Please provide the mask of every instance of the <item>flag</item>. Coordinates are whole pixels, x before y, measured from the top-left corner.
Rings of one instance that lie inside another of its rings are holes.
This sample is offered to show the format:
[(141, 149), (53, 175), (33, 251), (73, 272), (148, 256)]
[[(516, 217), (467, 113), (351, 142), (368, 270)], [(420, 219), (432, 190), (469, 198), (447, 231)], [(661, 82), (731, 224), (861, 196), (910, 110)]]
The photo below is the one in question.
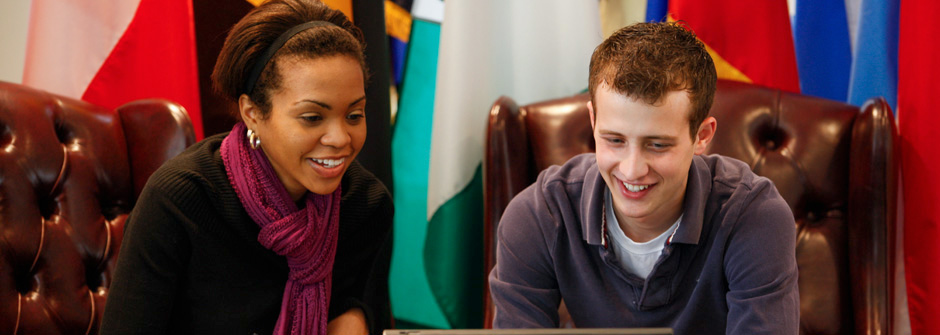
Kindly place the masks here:
[(445, 22), (442, 26), (439, 53), (428, 182), (428, 227), (424, 257), (430, 286), (450, 325), (455, 328), (476, 328), (482, 325), (482, 287), (484, 281), (482, 254), (482, 196), (481, 165), (484, 143), (483, 139), (489, 107), (501, 95), (510, 96), (521, 104), (578, 93), (588, 86), (588, 66), (593, 49), (602, 41), (597, 1), (540, 0), (518, 1), (483, 0), (479, 1), (445, 1)]
[(430, 158), (431, 136), (441, 23), (443, 16), (443, 2), (439, 0), (416, 0), (412, 8), (412, 23), (400, 90), (400, 98), (391, 139), (392, 161), (392, 175), (396, 188), (393, 193), (395, 209), (393, 250), (389, 280), (389, 286), (392, 308), (398, 328), (451, 328), (431, 290), (425, 267), (424, 251), (428, 225), (427, 214), (428, 167)]
[(849, 78), (852, 62), (852, 52), (845, 0), (818, 0), (806, 1), (796, 1), (796, 14), (793, 19), (794, 41), (801, 89), (802, 93), (839, 101), (846, 101), (849, 88)]
[(898, 77), (898, 44), (899, 14), (900, 0), (862, 0), (859, 16), (858, 31), (856, 39), (856, 46), (852, 66), (850, 87), (848, 93), (848, 103), (861, 106), (867, 99), (879, 96), (884, 97), (893, 109), (897, 106), (896, 102)]
[[(320, 0), (329, 7), (333, 9), (338, 10), (344, 13), (349, 20), (354, 20), (354, 4), (353, 0)], [(267, 0), (248, 0), (257, 6)]]
[(940, 329), (940, 266), (940, 245), (936, 242), (940, 237), (940, 206), (936, 205), (940, 197), (940, 177), (937, 173), (937, 168), (940, 164), (940, 149), (937, 145), (936, 130), (940, 125), (940, 115), (937, 111), (935, 99), (938, 93), (936, 81), (940, 76), (940, 36), (934, 32), (923, 22), (924, 18), (940, 17), (940, 2), (932, 0), (905, 0), (900, 5), (897, 98), (901, 146), (901, 162), (903, 193), (905, 268), (907, 277), (908, 301), (912, 334), (930, 334)]
[(412, 18), (407, 8), (403, 8), (402, 6), (391, 0), (385, 0), (386, 29), (389, 39), (389, 50), (390, 56), (392, 77), (395, 85), (400, 85), (404, 74), (404, 69), (405, 59), (408, 48), (408, 44), (411, 32)]
[(646, 22), (647, 6), (647, 0), (599, 0), (599, 10), (602, 33), (605, 38), (623, 27), (639, 22)]
[(111, 109), (133, 100), (148, 98), (164, 98), (181, 104), (189, 113), (197, 138), (202, 138), (202, 128), (199, 99), (192, 3), (188, 0), (33, 0), (31, 10), (23, 84), (61, 95), (83, 100)]
[(646, 11), (646, 21), (651, 22), (662, 22), (667, 20), (668, 6), (668, 0), (648, 0)]
[(717, 0), (711, 1), (689, 0), (671, 0), (668, 4), (669, 19), (685, 21), (705, 44), (715, 63), (719, 78), (748, 82), (792, 92), (800, 93), (798, 74), (786, 0), (769, 0), (763, 1), (741, 0)]

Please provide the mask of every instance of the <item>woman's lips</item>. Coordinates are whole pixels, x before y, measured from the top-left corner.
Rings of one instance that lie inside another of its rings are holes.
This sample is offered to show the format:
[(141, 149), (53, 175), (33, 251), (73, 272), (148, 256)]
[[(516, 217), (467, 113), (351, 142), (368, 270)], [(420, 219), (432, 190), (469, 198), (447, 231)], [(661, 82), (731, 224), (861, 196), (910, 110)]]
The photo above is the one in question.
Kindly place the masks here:
[(333, 178), (341, 176), (345, 169), (344, 168), (346, 164), (346, 157), (341, 157), (339, 158), (325, 158), (321, 159), (315, 158), (308, 158), (307, 160), (311, 167), (320, 175), (325, 178)]

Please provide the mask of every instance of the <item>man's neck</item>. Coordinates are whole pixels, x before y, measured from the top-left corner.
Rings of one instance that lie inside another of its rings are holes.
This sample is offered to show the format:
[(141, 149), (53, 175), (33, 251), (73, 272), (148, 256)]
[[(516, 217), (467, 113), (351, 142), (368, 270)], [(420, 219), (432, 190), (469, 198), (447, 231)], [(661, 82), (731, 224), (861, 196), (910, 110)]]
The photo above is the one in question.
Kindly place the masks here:
[(628, 238), (637, 243), (641, 243), (649, 241), (659, 236), (666, 231), (680, 218), (682, 213), (681, 208), (682, 203), (680, 201), (679, 206), (676, 210), (670, 211), (671, 215), (662, 217), (630, 218), (626, 217), (617, 211), (615, 207), (613, 212), (621, 229)]

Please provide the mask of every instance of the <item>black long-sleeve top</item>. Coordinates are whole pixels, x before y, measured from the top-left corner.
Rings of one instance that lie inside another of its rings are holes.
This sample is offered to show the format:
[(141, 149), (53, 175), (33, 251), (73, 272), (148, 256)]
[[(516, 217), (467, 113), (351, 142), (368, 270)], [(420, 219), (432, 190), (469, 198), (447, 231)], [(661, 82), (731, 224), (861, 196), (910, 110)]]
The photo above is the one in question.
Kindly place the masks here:
[[(287, 260), (261, 245), (256, 239), (260, 228), (247, 214), (229, 181), (220, 154), (220, 146), (225, 134), (219, 134), (199, 142), (162, 166), (149, 180), (127, 220), (122, 244), (106, 304), (100, 334), (270, 334), (278, 317), (288, 272)], [(378, 334), (392, 325), (387, 283), (392, 239), (391, 233), (393, 208), (390, 194), (381, 182), (355, 161), (343, 176), (338, 242), (334, 265), (329, 315), (330, 320), (356, 306), (363, 310), (371, 333)]]

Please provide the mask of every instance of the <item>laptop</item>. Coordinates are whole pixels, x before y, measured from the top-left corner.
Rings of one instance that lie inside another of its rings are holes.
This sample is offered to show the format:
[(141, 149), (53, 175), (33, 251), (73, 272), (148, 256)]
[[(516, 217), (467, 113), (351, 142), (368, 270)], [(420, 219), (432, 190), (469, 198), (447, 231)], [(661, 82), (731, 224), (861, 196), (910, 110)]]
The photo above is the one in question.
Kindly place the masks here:
[(455, 329), (451, 330), (431, 329), (410, 330), (404, 329), (391, 329), (383, 331), (383, 335), (563, 335), (561, 334), (570, 335), (672, 335), (673, 331), (669, 328), (568, 328), (564, 329), (554, 328), (549, 329)]

